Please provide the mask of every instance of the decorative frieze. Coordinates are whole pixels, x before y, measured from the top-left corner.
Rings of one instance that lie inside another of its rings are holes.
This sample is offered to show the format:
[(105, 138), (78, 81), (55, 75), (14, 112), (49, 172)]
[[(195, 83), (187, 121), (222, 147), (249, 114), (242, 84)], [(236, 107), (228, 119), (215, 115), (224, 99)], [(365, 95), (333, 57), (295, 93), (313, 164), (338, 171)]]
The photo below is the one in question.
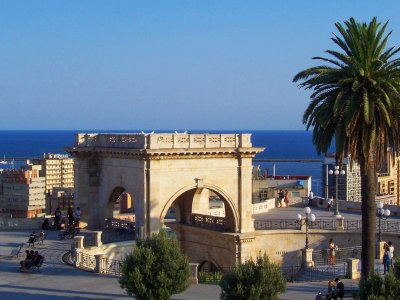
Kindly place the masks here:
[(115, 148), (136, 149), (163, 149), (168, 148), (175, 149), (186, 148), (184, 149), (193, 148), (250, 148), (252, 147), (251, 140), (251, 134), (207, 134), (153, 133), (146, 134), (144, 133), (115, 134), (105, 133), (81, 133), (76, 135), (74, 149), (89, 147)]

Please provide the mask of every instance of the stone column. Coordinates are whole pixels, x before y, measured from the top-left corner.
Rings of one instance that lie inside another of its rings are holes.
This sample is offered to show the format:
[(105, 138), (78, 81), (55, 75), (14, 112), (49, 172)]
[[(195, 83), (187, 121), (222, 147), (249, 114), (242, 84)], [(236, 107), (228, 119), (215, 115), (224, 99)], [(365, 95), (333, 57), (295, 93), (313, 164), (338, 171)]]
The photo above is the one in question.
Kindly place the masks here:
[(74, 239), (74, 247), (77, 249), (84, 249), (84, 236), (75, 236)]
[(347, 259), (348, 273), (348, 278), (353, 279), (360, 279), (361, 276), (359, 270), (358, 265), (359, 267), (360, 260), (355, 258), (349, 258)]
[(312, 257), (313, 249), (302, 249), (302, 266), (306, 268), (310, 268), (314, 266), (314, 263)]
[(103, 261), (103, 258), (105, 258), (105, 255), (103, 254), (96, 254), (95, 257), (96, 263), (95, 272), (98, 273), (105, 273)]
[(252, 172), (253, 168), (252, 163), (252, 158), (243, 156), (238, 159), (238, 198), (239, 220), (239, 232), (241, 233), (254, 232), (254, 222), (252, 216)]
[(94, 237), (95, 245), (96, 247), (100, 247), (102, 244), (101, 238), (102, 234), (102, 231), (93, 231), (94, 235), (95, 235)]
[(198, 284), (198, 275), (197, 277), (198, 272), (198, 268), (199, 264), (195, 263), (189, 263), (191, 273), (189, 279), (189, 283), (192, 284)]

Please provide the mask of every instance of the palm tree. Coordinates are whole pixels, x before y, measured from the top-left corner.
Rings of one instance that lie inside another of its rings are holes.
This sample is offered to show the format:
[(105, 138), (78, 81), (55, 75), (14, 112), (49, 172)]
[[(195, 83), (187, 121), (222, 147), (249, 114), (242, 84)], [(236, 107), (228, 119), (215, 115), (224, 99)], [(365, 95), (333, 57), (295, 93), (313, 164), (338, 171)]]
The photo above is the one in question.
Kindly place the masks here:
[(342, 24), (334, 23), (340, 35), (333, 34), (332, 41), (339, 47), (340, 51), (326, 50), (332, 58), (316, 57), (312, 58), (329, 64), (307, 69), (297, 74), (294, 78), (294, 82), (300, 81), (299, 87), (312, 90), (311, 101), (304, 114), (303, 122), (309, 130), (313, 126), (313, 141), (319, 153), (326, 153), (334, 140), (336, 148), (335, 155), (337, 163), (341, 166), (343, 158), (350, 155), (352, 159), (360, 165), (361, 176), (362, 218), (362, 275), (365, 279), (373, 272), (375, 247), (376, 211), (375, 201), (376, 189), (376, 171), (380, 168), (388, 150), (392, 156), (399, 153), (400, 82), (400, 59), (394, 57), (400, 49), (396, 47), (385, 48), (391, 32), (385, 33), (388, 22), (381, 26), (374, 17), (369, 24), (357, 22), (352, 18)]

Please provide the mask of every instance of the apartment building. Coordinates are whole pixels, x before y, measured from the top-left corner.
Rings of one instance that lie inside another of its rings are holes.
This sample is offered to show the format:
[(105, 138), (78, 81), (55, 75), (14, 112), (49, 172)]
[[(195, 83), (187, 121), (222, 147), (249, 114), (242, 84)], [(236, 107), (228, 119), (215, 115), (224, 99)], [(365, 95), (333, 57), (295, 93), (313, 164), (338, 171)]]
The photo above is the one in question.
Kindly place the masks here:
[[(335, 158), (332, 156), (327, 156), (324, 158), (323, 169), (323, 182), (328, 197), (336, 198), (336, 179), (338, 186), (338, 194), (339, 200), (361, 201), (361, 183), (360, 168), (357, 163), (353, 162), (352, 167), (350, 167), (350, 159), (349, 157), (344, 160), (340, 170), (344, 170), (346, 174), (329, 174), (329, 170), (335, 171)], [(381, 168), (377, 174), (377, 196), (379, 197), (383, 196), (385, 198), (385, 202), (392, 204), (399, 204), (399, 170), (400, 170), (398, 157), (396, 157), (394, 163), (388, 152), (387, 157)]]
[(51, 194), (54, 188), (68, 188), (73, 189), (74, 185), (74, 160), (65, 154), (57, 154), (45, 153), (43, 159), (37, 159), (33, 160), (33, 164), (42, 165), (42, 173), (46, 178), (46, 192)]
[(69, 157), (67, 154), (59, 154), (45, 153), (42, 159), (33, 159), (33, 164), (42, 166), (42, 170), (41, 174), (46, 178), (46, 213), (51, 214), (62, 202), (62, 207), (66, 206), (66, 210), (73, 202), (74, 176), (74, 159)]
[[(330, 155), (325, 157), (322, 167), (323, 176), (322, 177), (322, 181), (325, 188), (325, 197), (333, 197), (334, 199), (356, 201), (361, 201), (361, 183), (360, 168), (358, 164), (354, 163), (351, 166), (351, 158), (349, 157), (345, 158), (342, 164), (339, 169), (339, 174), (336, 175), (335, 172), (336, 161), (334, 156)], [(337, 189), (337, 195), (336, 192), (336, 187)]]
[(45, 201), (45, 178), (40, 175), (41, 167), (40, 165), (35, 165), (29, 164), (19, 169), (2, 170), (0, 178), (0, 196), (1, 200), (0, 203), (2, 212), (9, 213), (16, 218), (31, 218), (40, 215), (44, 212), (46, 202)]

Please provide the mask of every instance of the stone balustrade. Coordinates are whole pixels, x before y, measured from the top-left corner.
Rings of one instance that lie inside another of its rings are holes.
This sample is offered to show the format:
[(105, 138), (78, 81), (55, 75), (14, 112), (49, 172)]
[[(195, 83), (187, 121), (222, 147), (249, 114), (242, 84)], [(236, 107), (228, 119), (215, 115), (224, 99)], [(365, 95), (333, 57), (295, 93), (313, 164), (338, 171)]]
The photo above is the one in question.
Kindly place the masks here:
[(42, 224), (43, 224), (44, 218), (0, 218), (0, 230), (36, 230), (40, 229)]
[[(110, 259), (105, 256), (105, 254), (101, 253), (93, 255), (85, 250), (83, 246), (83, 236), (75, 236), (74, 239), (73, 258), (75, 267), (96, 273), (112, 275), (117, 276), (121, 276), (123, 261), (114, 259)], [(189, 284), (198, 284), (198, 263), (189, 263), (190, 271)]]
[(212, 134), (160, 133), (149, 134), (141, 133), (128, 133), (124, 134), (114, 133), (81, 133), (75, 135), (75, 147), (93, 147), (116, 148), (143, 149), (182, 149), (225, 148), (252, 147), (251, 138), (251, 134)]

